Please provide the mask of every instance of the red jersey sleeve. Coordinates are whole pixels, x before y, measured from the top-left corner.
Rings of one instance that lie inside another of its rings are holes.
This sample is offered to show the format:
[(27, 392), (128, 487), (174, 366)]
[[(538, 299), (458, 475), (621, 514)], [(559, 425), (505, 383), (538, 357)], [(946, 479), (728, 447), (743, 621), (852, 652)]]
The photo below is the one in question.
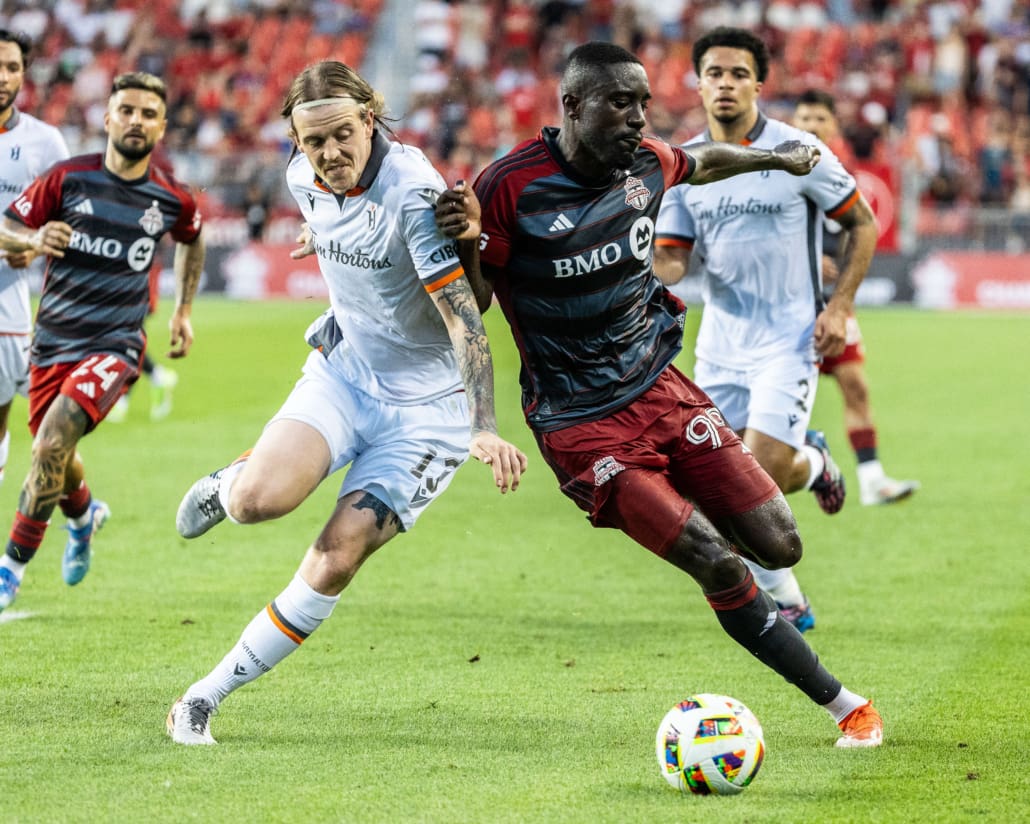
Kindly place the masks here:
[(481, 262), (501, 269), (506, 267), (511, 253), (511, 235), (515, 222), (515, 194), (508, 180), (502, 181), (500, 185), (488, 186), (485, 181), (489, 179), (491, 167), (488, 167), (477, 179), (473, 187), (480, 201), (482, 212), (481, 222), (482, 228), (480, 247)]
[(63, 168), (53, 168), (33, 181), (23, 193), (11, 203), (4, 215), (33, 229), (38, 229), (58, 214), (61, 206), (64, 172)]
[(696, 169), (696, 161), (688, 152), (681, 148), (669, 144), (655, 138), (644, 138), (642, 145), (654, 152), (658, 158), (663, 172), (666, 189), (687, 181)]
[(176, 192), (179, 198), (182, 208), (178, 219), (170, 231), (170, 236), (177, 242), (189, 244), (196, 240), (202, 230), (202, 218), (196, 200), (190, 192), (183, 188), (179, 188)]

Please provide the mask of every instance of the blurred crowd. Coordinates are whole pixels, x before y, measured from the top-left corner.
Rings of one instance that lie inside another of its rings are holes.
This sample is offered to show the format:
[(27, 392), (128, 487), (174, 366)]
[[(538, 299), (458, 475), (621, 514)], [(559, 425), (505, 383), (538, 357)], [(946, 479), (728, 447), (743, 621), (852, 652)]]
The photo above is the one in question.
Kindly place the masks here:
[[(677, 142), (704, 129), (690, 53), (692, 41), (706, 29), (722, 24), (754, 28), (770, 43), (774, 63), (762, 94), (766, 113), (788, 119), (796, 95), (810, 86), (834, 93), (847, 145), (855, 158), (900, 165), (930, 210), (992, 205), (1030, 213), (1030, 0), (438, 0), (394, 4), (414, 33), (415, 67), (407, 100), (393, 101), (396, 134), (424, 148), (448, 179), (469, 178), (500, 153), (560, 117), (556, 81), (569, 50), (588, 39), (612, 40), (636, 52), (649, 71), (654, 99), (649, 115), (651, 131)], [(169, 126), (165, 143), (184, 179), (203, 184), (228, 183), (225, 206), (260, 216), (276, 206), (281, 155), (288, 150), (279, 109), (286, 85), (302, 66), (330, 55), (360, 68), (372, 44), (378, 16), (391, 12), (385, 0), (6, 0), (0, 7), (0, 26), (28, 32), (39, 45), (19, 105), (62, 129), (74, 153), (103, 146), (102, 113), (113, 75), (138, 68), (162, 75), (170, 85)]]

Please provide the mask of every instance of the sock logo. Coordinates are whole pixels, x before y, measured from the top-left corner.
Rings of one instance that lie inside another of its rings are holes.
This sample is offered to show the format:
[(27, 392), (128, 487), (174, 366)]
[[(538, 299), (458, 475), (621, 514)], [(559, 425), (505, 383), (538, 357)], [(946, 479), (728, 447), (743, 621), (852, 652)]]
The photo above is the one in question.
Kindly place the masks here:
[(247, 675), (247, 670), (242, 664), (238, 663), (235, 666), (233, 675), (239, 677)]

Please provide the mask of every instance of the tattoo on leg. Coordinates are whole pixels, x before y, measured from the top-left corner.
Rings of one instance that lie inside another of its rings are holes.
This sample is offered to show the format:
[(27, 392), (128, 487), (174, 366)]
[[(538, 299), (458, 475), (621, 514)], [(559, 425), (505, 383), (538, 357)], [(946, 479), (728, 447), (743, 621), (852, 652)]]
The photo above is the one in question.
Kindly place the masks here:
[(353, 504), (355, 509), (367, 509), (372, 510), (376, 518), (376, 523), (377, 529), (382, 530), (387, 523), (396, 526), (399, 531), (404, 531), (397, 516), (386, 504), (370, 493), (365, 492), (359, 500)]
[(35, 520), (45, 521), (49, 518), (64, 492), (64, 480), (68, 465), (75, 453), (78, 441), (85, 431), (89, 418), (75, 402), (63, 396), (59, 396), (47, 414), (33, 444), (32, 461), (29, 474), (20, 494), (18, 510), (24, 515)]

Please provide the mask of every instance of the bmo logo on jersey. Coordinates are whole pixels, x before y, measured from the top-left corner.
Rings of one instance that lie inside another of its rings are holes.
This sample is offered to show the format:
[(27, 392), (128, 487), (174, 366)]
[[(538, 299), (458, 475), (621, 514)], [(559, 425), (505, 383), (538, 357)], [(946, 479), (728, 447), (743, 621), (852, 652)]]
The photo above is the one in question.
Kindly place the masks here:
[[(123, 256), (124, 246), (121, 241), (114, 238), (95, 237), (83, 232), (73, 231), (68, 247), (77, 251), (112, 260), (118, 259)], [(132, 270), (138, 272), (149, 270), (156, 247), (156, 240), (151, 237), (140, 237), (130, 245), (125, 256), (127, 263)]]
[[(623, 245), (617, 242), (610, 242), (600, 247), (593, 249), (587, 254), (577, 255), (573, 257), (553, 260), (556, 278), (579, 276), (593, 272), (620, 262), (623, 257)], [(650, 256), (655, 230), (653, 220), (646, 216), (641, 216), (633, 223), (627, 236), (627, 240), (631, 254), (636, 260), (645, 261)]]

